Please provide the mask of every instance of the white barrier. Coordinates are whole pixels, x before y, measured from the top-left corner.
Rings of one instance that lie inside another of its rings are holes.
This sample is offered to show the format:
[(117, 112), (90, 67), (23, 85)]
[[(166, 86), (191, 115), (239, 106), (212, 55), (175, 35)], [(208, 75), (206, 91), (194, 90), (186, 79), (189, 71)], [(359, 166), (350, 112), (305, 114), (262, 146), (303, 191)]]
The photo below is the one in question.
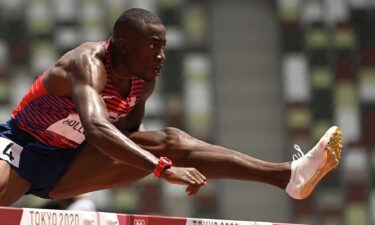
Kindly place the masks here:
[(196, 218), (169, 217), (142, 215), (124, 214), (93, 212), (74, 211), (56, 210), (35, 209), (27, 208), (22, 208), (0, 207), (0, 225), (298, 225), (296, 224), (289, 224), (266, 222), (239, 221), (235, 220), (200, 219)]

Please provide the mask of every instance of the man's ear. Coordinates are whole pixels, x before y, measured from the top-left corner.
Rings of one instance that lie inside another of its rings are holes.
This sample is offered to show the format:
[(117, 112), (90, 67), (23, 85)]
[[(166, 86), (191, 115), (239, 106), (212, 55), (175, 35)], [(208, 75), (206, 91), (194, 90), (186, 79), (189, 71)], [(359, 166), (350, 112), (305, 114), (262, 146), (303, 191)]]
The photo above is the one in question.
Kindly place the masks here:
[(127, 37), (120, 37), (120, 39), (119, 37), (117, 41), (118, 43), (119, 48), (121, 52), (121, 53), (125, 55), (127, 53), (128, 49), (127, 44), (127, 39), (128, 41)]

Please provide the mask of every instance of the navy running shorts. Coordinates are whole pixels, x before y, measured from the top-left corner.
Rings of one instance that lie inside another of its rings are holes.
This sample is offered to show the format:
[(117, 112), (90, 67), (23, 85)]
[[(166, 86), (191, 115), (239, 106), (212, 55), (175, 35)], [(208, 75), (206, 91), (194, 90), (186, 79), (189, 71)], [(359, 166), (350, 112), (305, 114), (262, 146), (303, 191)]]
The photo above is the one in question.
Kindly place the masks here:
[(30, 182), (32, 185), (26, 194), (32, 194), (39, 197), (49, 199), (49, 193), (57, 182), (65, 173), (71, 164), (80, 152), (82, 144), (76, 149), (62, 149), (45, 145), (40, 142), (31, 135), (21, 130), (10, 120), (4, 124), (0, 124), (0, 159), (8, 162), (15, 171), (17, 171), (20, 176)]

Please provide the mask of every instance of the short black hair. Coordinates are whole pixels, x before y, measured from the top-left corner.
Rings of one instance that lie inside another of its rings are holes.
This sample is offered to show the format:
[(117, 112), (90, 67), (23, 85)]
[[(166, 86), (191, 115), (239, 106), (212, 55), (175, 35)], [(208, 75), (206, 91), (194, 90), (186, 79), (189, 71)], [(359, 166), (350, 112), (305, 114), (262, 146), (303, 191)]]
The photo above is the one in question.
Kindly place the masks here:
[(128, 10), (127, 10), (122, 13), (115, 22), (114, 26), (113, 27), (113, 38), (116, 39), (118, 38), (116, 37), (120, 37), (121, 33), (125, 31), (135, 30), (137, 31), (141, 30), (144, 24), (162, 24), (161, 20), (158, 16), (147, 10), (139, 8), (133, 8)]

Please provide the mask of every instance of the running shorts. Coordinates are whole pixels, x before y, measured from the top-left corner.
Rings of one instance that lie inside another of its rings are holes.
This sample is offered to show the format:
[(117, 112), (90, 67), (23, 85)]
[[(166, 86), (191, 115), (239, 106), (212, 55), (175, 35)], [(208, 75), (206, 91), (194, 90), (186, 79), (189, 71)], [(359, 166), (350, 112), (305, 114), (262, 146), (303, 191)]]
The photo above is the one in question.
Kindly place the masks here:
[(28, 133), (19, 129), (11, 119), (4, 124), (0, 124), (0, 160), (4, 160), (8, 162), (13, 169), (18, 172), (20, 176), (28, 181), (32, 184), (30, 188), (26, 194), (31, 194), (39, 197), (49, 199), (49, 193), (57, 182), (65, 173), (74, 160), (79, 154), (84, 143), (83, 143), (76, 149), (62, 149), (51, 146), (44, 145)]

